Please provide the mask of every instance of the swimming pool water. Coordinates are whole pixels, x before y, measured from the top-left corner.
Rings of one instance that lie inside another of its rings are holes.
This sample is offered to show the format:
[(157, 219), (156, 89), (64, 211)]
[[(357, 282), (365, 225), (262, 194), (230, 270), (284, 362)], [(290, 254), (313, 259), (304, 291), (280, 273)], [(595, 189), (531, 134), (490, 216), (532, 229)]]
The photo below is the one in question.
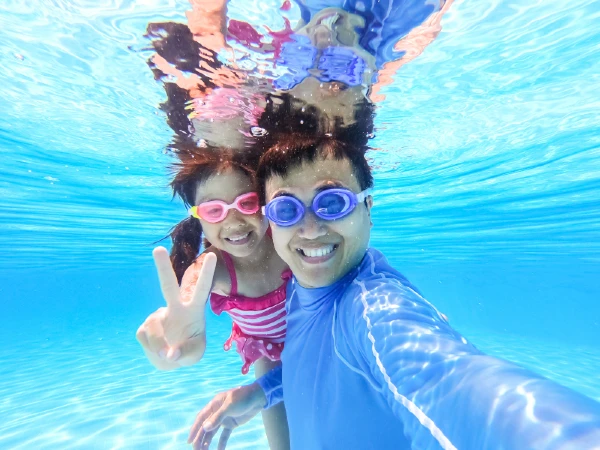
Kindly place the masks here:
[[(150, 255), (151, 248), (186, 212), (170, 198), (165, 166), (171, 159), (161, 151), (171, 135), (158, 106), (165, 96), (147, 68), (144, 32), (148, 21), (183, 20), (187, 2), (138, 1), (130, 0), (23, 2), (8, 0), (0, 4), (0, 66), (3, 79), (0, 85), (0, 246), (0, 297), (3, 310), (0, 331), (0, 449), (180, 449), (196, 413), (215, 392), (243, 382), (238, 355), (220, 350), (228, 332), (227, 319), (210, 317), (208, 355), (199, 366), (171, 373), (153, 371), (135, 341), (135, 328), (162, 302)], [(400, 69), (378, 110), (375, 150), (370, 153), (376, 180), (373, 243), (444, 313), (461, 333), (482, 350), (521, 364), (600, 401), (600, 121), (600, 58), (596, 57), (600, 43), (599, 2), (553, 0), (544, 2), (484, 0), (455, 2), (442, 22), (443, 32), (418, 58)], [(259, 418), (233, 433), (230, 448), (267, 448)], [(231, 16), (276, 27), (279, 19), (266, 6), (258, 9), (238, 0), (230, 5)]]
[[(197, 412), (211, 399), (213, 393), (248, 381), (239, 372), (240, 365), (237, 355), (223, 353), (218, 344), (227, 338), (226, 321), (212, 318), (209, 329), (221, 331), (211, 332), (208, 337), (211, 344), (204, 359), (198, 366), (173, 372), (159, 372), (152, 369), (142, 355), (130, 331), (105, 324), (101, 327), (61, 328), (54, 330), (43, 330), (43, 338), (18, 336), (16, 344), (1, 350), (0, 357), (7, 362), (0, 370), (2, 381), (0, 393), (3, 420), (0, 448), (21, 449), (184, 449), (189, 429)], [(596, 347), (558, 344), (531, 338), (524, 340), (519, 336), (462, 329), (464, 333), (484, 351), (492, 355), (509, 359), (600, 401), (600, 385), (591, 375), (600, 372), (600, 353)], [(268, 449), (260, 418), (256, 418), (233, 433), (228, 449)]]

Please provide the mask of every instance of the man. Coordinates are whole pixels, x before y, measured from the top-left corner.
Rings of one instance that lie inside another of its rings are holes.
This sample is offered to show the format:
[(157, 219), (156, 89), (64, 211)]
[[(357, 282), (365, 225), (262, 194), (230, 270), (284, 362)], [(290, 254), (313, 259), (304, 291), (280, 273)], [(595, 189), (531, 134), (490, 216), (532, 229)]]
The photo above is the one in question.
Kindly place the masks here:
[(287, 410), (292, 449), (551, 449), (600, 449), (600, 404), (588, 398), (508, 362), (484, 355), (450, 326), (443, 317), (400, 273), (392, 269), (379, 251), (369, 248), (372, 177), (362, 149), (329, 137), (292, 136), (279, 139), (262, 157), (258, 175), (276, 250), (295, 273), (287, 292), (288, 328), (281, 366), (252, 384), (221, 393), (199, 413), (189, 436), (195, 448), (207, 448), (219, 428), (224, 427), (218, 448), (224, 448), (233, 429), (284, 398)]

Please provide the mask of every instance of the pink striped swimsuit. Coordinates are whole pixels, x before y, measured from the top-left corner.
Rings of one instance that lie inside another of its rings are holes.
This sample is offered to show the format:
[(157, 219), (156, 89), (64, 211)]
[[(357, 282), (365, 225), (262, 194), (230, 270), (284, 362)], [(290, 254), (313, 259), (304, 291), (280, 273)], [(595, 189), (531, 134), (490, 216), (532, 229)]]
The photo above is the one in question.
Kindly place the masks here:
[(283, 283), (279, 288), (265, 295), (256, 298), (246, 297), (237, 293), (237, 279), (232, 259), (228, 253), (221, 251), (231, 279), (231, 291), (228, 296), (212, 293), (210, 299), (211, 310), (219, 316), (225, 310), (233, 320), (232, 331), (230, 336), (223, 346), (226, 351), (231, 350), (232, 342), (236, 342), (236, 348), (243, 361), (242, 373), (247, 374), (251, 365), (257, 360), (264, 356), (273, 361), (278, 361), (283, 349), (286, 330), (286, 311), (285, 306), (287, 281), (291, 278), (292, 274), (289, 269), (285, 270), (281, 276)]

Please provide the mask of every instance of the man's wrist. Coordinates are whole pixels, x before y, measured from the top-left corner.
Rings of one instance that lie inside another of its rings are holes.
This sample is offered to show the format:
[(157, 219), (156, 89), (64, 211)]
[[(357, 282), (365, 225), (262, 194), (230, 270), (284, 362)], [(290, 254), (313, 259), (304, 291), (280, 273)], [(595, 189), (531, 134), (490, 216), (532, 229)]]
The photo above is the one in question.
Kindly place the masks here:
[(256, 381), (247, 386), (251, 391), (251, 395), (252, 403), (261, 409), (265, 408), (267, 404), (267, 398), (263, 389), (261, 385)]
[(279, 366), (257, 379), (255, 383), (261, 388), (264, 398), (263, 409), (267, 409), (282, 401), (283, 399), (283, 394), (281, 382), (282, 375), (281, 374), (281, 366)]

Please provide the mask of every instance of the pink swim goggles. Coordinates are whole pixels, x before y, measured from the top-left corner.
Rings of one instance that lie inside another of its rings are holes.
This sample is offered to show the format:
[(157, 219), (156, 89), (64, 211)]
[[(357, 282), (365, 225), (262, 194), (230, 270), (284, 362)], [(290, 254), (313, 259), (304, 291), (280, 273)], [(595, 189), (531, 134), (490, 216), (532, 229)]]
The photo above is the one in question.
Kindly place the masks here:
[(214, 200), (202, 203), (189, 209), (189, 214), (196, 218), (202, 219), (210, 223), (217, 223), (223, 221), (226, 217), (230, 209), (237, 209), (241, 214), (250, 215), (257, 213), (259, 209), (259, 198), (257, 192), (249, 192), (238, 196), (230, 205), (220, 200)]

